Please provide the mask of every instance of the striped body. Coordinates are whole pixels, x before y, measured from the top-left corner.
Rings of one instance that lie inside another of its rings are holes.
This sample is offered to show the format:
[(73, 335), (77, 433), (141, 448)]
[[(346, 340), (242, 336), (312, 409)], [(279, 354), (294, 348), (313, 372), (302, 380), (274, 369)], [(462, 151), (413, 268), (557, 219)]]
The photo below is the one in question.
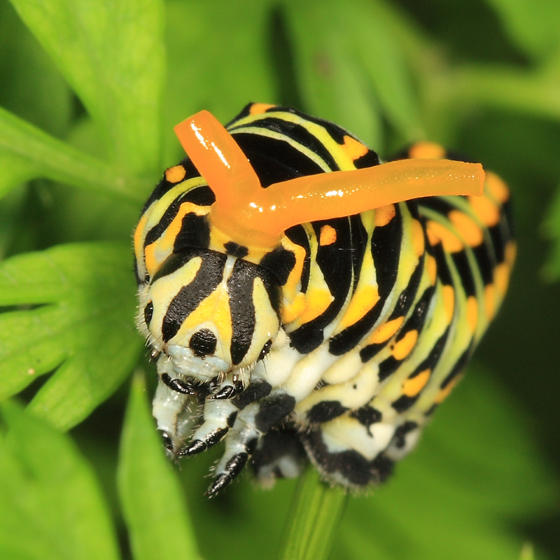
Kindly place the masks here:
[[(230, 242), (212, 228), (207, 215), (215, 196), (188, 160), (168, 170), (146, 205), (134, 237), (140, 305), (139, 325), (158, 357), (160, 382), (153, 409), (172, 455), (194, 454), (225, 438), (226, 448), (210, 493), (215, 493), (235, 476), (249, 457), (263, 482), (297, 474), (307, 455), (326, 479), (351, 487), (359, 487), (384, 479), (393, 464), (410, 450), (431, 413), (450, 392), (503, 299), (515, 253), (508, 214), (509, 192), (498, 176), (488, 173), (483, 197), (432, 197), (404, 202), (346, 217), (302, 224), (287, 230), (278, 247), (268, 252)], [(367, 167), (380, 163), (376, 154), (340, 127), (287, 109), (252, 103), (227, 127), (257, 172), (263, 187), (303, 175)], [(411, 147), (406, 157), (444, 157), (443, 149), (425, 142)]]

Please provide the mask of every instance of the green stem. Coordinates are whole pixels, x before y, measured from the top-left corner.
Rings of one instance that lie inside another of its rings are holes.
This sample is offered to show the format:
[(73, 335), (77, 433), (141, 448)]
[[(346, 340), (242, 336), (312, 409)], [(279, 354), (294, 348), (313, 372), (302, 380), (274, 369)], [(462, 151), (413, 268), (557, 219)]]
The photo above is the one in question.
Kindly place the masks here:
[(0, 151), (17, 156), (36, 171), (36, 175), (97, 192), (103, 192), (135, 203), (141, 201), (145, 192), (138, 183), (140, 181), (124, 177), (111, 166), (86, 154), (51, 136), (0, 107)]
[(335, 531), (341, 519), (347, 501), (348, 493), (340, 487), (330, 487), (321, 481), (317, 472), (314, 468), (308, 468), (301, 478), (296, 489), (289, 515), (289, 523), (283, 541), (284, 547), (279, 556), (280, 560), (325, 560), (329, 555)]

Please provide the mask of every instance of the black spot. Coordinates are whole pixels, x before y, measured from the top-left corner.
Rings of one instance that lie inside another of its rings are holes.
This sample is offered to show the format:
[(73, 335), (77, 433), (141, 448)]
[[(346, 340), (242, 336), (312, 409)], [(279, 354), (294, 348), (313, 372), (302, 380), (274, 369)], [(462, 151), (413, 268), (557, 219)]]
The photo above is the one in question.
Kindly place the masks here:
[(190, 348), (196, 356), (201, 357), (214, 353), (217, 345), (217, 339), (213, 332), (208, 329), (204, 328), (195, 332), (191, 337), (189, 343)]
[(359, 423), (368, 428), (370, 425), (380, 421), (382, 417), (382, 415), (380, 411), (367, 405), (365, 405), (355, 410), (350, 413), (350, 416), (357, 419)]
[(260, 403), (259, 410), (255, 418), (255, 425), (261, 432), (266, 433), (274, 426), (278, 424), (294, 409), (295, 403), (295, 398), (287, 394), (280, 394), (265, 399)]
[(145, 324), (148, 326), (152, 318), (153, 312), (153, 304), (150, 300), (150, 302), (148, 302), (144, 309), (144, 316)]
[(249, 253), (248, 248), (242, 245), (236, 243), (232, 241), (230, 241), (224, 244), (224, 248), (226, 249), (227, 254), (240, 258), (244, 258)]
[(333, 419), (341, 415), (349, 409), (343, 406), (339, 401), (323, 401), (314, 405), (307, 413), (308, 421), (314, 423), (323, 423)]

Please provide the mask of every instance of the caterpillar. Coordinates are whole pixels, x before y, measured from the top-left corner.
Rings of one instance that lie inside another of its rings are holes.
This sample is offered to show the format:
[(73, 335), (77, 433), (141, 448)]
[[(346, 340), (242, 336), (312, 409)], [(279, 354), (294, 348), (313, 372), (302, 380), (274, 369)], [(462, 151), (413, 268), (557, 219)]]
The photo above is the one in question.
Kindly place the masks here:
[(200, 453), (222, 441), (226, 444), (207, 493), (211, 498), (229, 484), (249, 461), (259, 482), (271, 486), (279, 477), (296, 477), (309, 460), (325, 480), (355, 490), (385, 480), (395, 464), (413, 448), (430, 416), (457, 383), (474, 349), (504, 298), (516, 252), (511, 229), (509, 190), (501, 179), (478, 164), (446, 159), (443, 147), (427, 142), (416, 143), (394, 161), (381, 163), (376, 153), (339, 126), (285, 107), (252, 103), (224, 128), (209, 112), (201, 111), (175, 128), (188, 157), (168, 170), (145, 204), (133, 237), (139, 302), (138, 325), (157, 359), (158, 382), (152, 410), (169, 455), (175, 459)]

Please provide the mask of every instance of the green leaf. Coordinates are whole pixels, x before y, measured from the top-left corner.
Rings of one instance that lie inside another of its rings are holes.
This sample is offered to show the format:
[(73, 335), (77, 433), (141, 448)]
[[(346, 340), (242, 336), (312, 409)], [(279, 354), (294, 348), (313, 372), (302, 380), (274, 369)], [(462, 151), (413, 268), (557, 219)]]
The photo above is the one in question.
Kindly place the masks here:
[[(294, 1), (287, 1), (284, 6), (288, 25), (294, 40), (295, 68), (301, 95), (306, 110), (315, 115), (334, 122), (352, 132), (369, 145), (378, 149), (382, 145), (383, 137), (381, 120), (377, 113), (377, 104), (373, 90), (363, 72), (363, 68), (352, 54), (350, 39), (341, 34), (337, 25), (334, 25), (327, 10), (314, 3), (301, 4)], [(309, 33), (309, 21), (315, 21), (314, 33)]]
[(552, 243), (550, 254), (544, 268), (544, 274), (547, 280), (552, 281), (557, 281), (560, 277), (560, 185), (547, 212), (546, 218), (543, 224), (543, 231), (546, 237), (550, 239)]
[[(315, 104), (322, 111), (319, 116), (334, 120), (350, 128), (369, 143), (380, 141), (380, 122), (376, 112), (377, 105), (401, 136), (411, 140), (422, 135), (411, 82), (400, 45), (387, 30), (382, 19), (376, 17), (376, 11), (371, 3), (357, 0), (344, 4), (331, 0), (324, 2), (314, 1), (303, 4), (294, 0), (286, 0), (285, 7), (289, 24), (295, 37), (296, 62), (304, 99), (312, 108)], [(341, 29), (352, 29), (351, 33), (341, 33)], [(309, 32), (310, 21), (313, 26), (313, 33)]]
[(0, 399), (23, 390), (39, 376), (55, 371), (32, 400), (30, 407), (59, 427), (68, 428), (79, 422), (114, 391), (131, 371), (139, 353), (141, 341), (134, 328), (135, 303), (133, 274), (130, 265), (130, 249), (124, 244), (98, 243), (59, 246), (42, 252), (28, 253), (13, 257), (0, 264), (0, 307), (9, 308), (0, 314), (0, 330), (3, 334), (0, 346)]
[(146, 390), (142, 374), (136, 374), (133, 381), (123, 429), (118, 472), (118, 488), (135, 560), (184, 559), (199, 559), (194, 535), (185, 505), (186, 501), (176, 475), (173, 471), (170, 463), (164, 455), (163, 446), (157, 432), (146, 402)]
[(276, 71), (275, 64), (271, 62), (268, 45), (270, 41), (272, 0), (262, 0), (258, 2), (251, 0), (204, 2), (193, 0), (167, 0), (166, 5), (167, 30), (165, 35), (168, 53), (169, 67), (167, 85), (165, 89), (165, 121), (166, 161), (184, 157), (171, 127), (198, 110), (205, 109), (210, 110), (223, 122), (227, 122), (237, 115), (246, 104), (252, 101), (271, 103), (279, 101), (274, 85)]
[(331, 549), (332, 543), (346, 503), (348, 499), (348, 493), (340, 487), (330, 487), (320, 481), (318, 472), (311, 466), (302, 476), (295, 493), (295, 499), (289, 514), (289, 526), (284, 539), (284, 549), (280, 557), (285, 560), (322, 560), (328, 557)]
[(0, 105), (51, 134), (58, 136), (65, 134), (68, 130), (73, 108), (71, 91), (67, 84), (44, 51), (20, 19), (9, 2), (0, 2), (0, 11), (0, 73), (3, 82), (0, 91)]
[(85, 154), (61, 141), (54, 138), (0, 107), (0, 156), (5, 155), (18, 165), (25, 166), (34, 171), (33, 175), (47, 178), (83, 188), (105, 193), (132, 201), (139, 202), (144, 196), (136, 181), (125, 179), (110, 166)]
[(556, 0), (486, 0), (501, 19), (505, 29), (512, 41), (529, 55), (537, 57), (545, 57), (560, 46), (559, 24), (560, 20), (560, 3)]
[(2, 169), (0, 176), (0, 199), (7, 193), (14, 188), (37, 175), (37, 170), (35, 166), (24, 159), (16, 155), (5, 153), (0, 153), (0, 169)]
[(163, 8), (160, 0), (52, 0), (45, 2), (37, 0), (12, 0), (15, 9), (54, 61), (93, 117), (105, 133), (108, 152), (118, 164), (135, 173), (157, 170), (160, 164), (160, 98), (165, 70), (163, 44)]
[(1, 405), (1, 415), (7, 429), (0, 436), (0, 557), (7, 559), (44, 560), (97, 560), (101, 558), (108, 560), (119, 558), (117, 543), (107, 508), (92, 470), (80, 455), (70, 438), (58, 432), (45, 422), (24, 411), (14, 403), (7, 402)]

